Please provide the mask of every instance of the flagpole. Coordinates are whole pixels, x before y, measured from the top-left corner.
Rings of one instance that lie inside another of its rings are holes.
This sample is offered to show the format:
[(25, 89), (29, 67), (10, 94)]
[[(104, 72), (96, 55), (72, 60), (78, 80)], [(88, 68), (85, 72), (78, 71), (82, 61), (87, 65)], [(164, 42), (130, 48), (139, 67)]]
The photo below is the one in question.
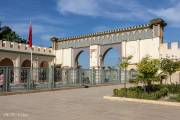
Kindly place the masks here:
[[(29, 40), (28, 39), (30, 47), (30, 55), (31, 59), (30, 57), (31, 64), (30, 68), (31, 66), (30, 71), (30, 79), (28, 88), (30, 89), (31, 88), (31, 84), (33, 80), (33, 58), (32, 53), (33, 55), (32, 51), (33, 53), (32, 49), (32, 25), (31, 18), (30, 19), (30, 28), (31, 30), (29, 31)], [(30, 40), (29, 42), (30, 39), (31, 41)]]
[(31, 82), (33, 81), (33, 64), (32, 51), (32, 46), (31, 49), (31, 77), (30, 81), (31, 79), (30, 84), (31, 86)]
[[(32, 53), (33, 51), (32, 51), (32, 43), (31, 43), (31, 81), (30, 81), (30, 88), (31, 88), (31, 84), (33, 82), (33, 56), (32, 56), (33, 53)], [(31, 27), (32, 27), (32, 23), (31, 23)], [(31, 33), (31, 37), (32, 37), (32, 33)], [(31, 21), (30, 21), (31, 22)], [(31, 29), (32, 30), (32, 29)], [(32, 38), (31, 38), (32, 39)], [(32, 42), (32, 41), (31, 41)]]

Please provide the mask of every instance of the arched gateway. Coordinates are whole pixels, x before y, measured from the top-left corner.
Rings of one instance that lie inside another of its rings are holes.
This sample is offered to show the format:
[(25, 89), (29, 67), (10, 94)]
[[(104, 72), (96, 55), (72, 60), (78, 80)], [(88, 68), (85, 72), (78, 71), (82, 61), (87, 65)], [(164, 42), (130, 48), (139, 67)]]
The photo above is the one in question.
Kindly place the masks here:
[(9, 74), (7, 79), (9, 80), (7, 81), (11, 83), (14, 82), (14, 68), (13, 67), (14, 65), (12, 60), (8, 58), (3, 58), (5, 59), (0, 60), (0, 74), (3, 74), (5, 77), (6, 72), (10, 73)]
[(63, 67), (70, 68), (75, 68), (77, 67), (76, 58), (79, 53), (83, 51), (87, 51), (89, 52), (90, 60), (90, 68), (92, 69), (99, 70), (95, 73), (99, 73), (98, 75), (96, 74), (96, 83), (102, 77), (101, 73), (99, 71), (103, 66), (103, 61), (104, 57), (108, 50), (112, 48), (117, 48), (120, 55), (120, 58), (132, 55), (133, 57), (131, 60), (131, 65), (129, 69), (128, 67), (129, 70), (135, 67), (134, 64), (138, 63), (141, 59), (147, 55), (149, 55), (153, 57), (154, 58), (160, 58), (160, 54), (159, 47), (160, 49), (160, 44), (163, 43), (163, 30), (165, 25), (166, 27), (166, 23), (161, 19), (155, 19), (153, 20), (152, 20), (147, 24), (136, 26), (126, 28), (116, 29), (110, 31), (93, 33), (92, 34), (77, 36), (66, 38), (56, 38), (54, 37), (50, 40), (52, 40), (52, 46), (55, 51), (56, 49), (56, 64), (57, 64), (61, 65), (62, 69)]

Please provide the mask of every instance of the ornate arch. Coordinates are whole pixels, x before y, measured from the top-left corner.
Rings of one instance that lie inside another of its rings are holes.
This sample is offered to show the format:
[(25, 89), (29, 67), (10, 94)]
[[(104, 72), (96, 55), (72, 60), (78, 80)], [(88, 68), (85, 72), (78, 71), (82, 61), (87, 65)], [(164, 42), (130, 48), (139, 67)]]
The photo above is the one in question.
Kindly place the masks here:
[(112, 45), (107, 45), (101, 46), (100, 55), (100, 65), (102, 66), (104, 62), (104, 59), (108, 52), (112, 49), (117, 49), (117, 51), (118, 51), (120, 58), (122, 54), (121, 51), (122, 51), (121, 48), (121, 44), (110, 44)]
[(13, 67), (14, 65), (13, 60), (9, 58), (4, 58), (0, 60), (0, 66), (8, 66), (9, 68), (9, 66)]
[(83, 48), (79, 48), (75, 49), (77, 48), (73, 49), (73, 63), (72, 63), (74, 67), (78, 67), (78, 59), (81, 54), (81, 53), (86, 52), (90, 55), (89, 51), (89, 47), (85, 47)]
[(31, 67), (31, 61), (29, 59), (25, 59), (21, 64), (21, 67)]
[(48, 68), (49, 64), (48, 61), (41, 61), (41, 64), (40, 62), (39, 67), (44, 68)]

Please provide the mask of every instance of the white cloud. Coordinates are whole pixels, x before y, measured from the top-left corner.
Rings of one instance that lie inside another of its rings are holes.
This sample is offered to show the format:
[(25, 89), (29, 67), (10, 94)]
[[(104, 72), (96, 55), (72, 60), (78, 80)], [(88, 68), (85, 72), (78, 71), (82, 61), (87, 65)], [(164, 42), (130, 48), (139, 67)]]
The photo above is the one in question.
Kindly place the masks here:
[(169, 22), (171, 26), (176, 27), (180, 27), (180, 13), (179, 15), (180, 7), (180, 1), (179, 3), (175, 5), (168, 8), (162, 8), (153, 10), (149, 10), (150, 13), (158, 17), (160, 17), (165, 18), (168, 22), (168, 24)]
[(94, 28), (93, 27), (93, 32), (97, 32), (109, 30), (110, 28), (106, 26), (98, 26)]
[[(61, 33), (64, 33), (64, 30), (58, 27), (49, 25), (39, 24), (32, 24), (33, 37), (34, 36), (35, 36), (41, 39), (42, 40), (50, 40), (50, 36), (51, 38), (55, 33), (55, 36), (63, 35), (65, 35)], [(12, 29), (14, 31), (19, 35), (23, 37), (24, 38), (26, 38), (28, 36), (29, 24), (27, 23), (12, 23), (7, 25), (10, 26)], [(59, 35), (58, 33), (59, 31)]]
[(32, 17), (32, 21), (36, 23), (42, 22), (52, 25), (69, 25), (70, 24), (69, 20), (66, 19), (53, 16), (49, 16), (45, 15), (41, 14), (43, 15), (39, 15)]
[(64, 14), (66, 13), (70, 13), (82, 15), (94, 16), (98, 14), (98, 5), (96, 4), (96, 0), (59, 0), (58, 3), (58, 11)]
[(49, 41), (52, 36), (53, 38), (53, 35), (45, 34), (44, 34), (39, 37), (43, 40), (45, 40)]
[(136, 1), (128, 0), (89, 0), (58, 0), (57, 4), (58, 8), (57, 6), (58, 11), (62, 14), (68, 14), (68, 13), (80, 15), (89, 16), (93, 16), (97, 17), (98, 16), (112, 19), (123, 20), (129, 20), (129, 21), (133, 20), (142, 19), (144, 20), (149, 19), (149, 16), (148, 16), (145, 11), (147, 9)]
[[(28, 33), (29, 25), (30, 24), (22, 23), (14, 23), (10, 24), (10, 25), (14, 31), (15, 31), (19, 34), (23, 35)], [(34, 24), (32, 25), (33, 29), (33, 34), (37, 34), (42, 33), (46, 31), (45, 26), (40, 25), (36, 24)]]
[(180, 26), (176, 24), (180, 24), (180, 13), (179, 15), (180, 7), (180, 2), (177, 0), (166, 0), (166, 6), (163, 6), (164, 4), (155, 8), (156, 7), (153, 7), (145, 6), (142, 1), (132, 0), (57, 0), (57, 8), (60, 13), (65, 15), (69, 13), (87, 16), (104, 17), (110, 19), (129, 21), (137, 21), (141, 20), (142, 21), (146, 21), (157, 17), (161, 17), (170, 22), (170, 25), (175, 27)]

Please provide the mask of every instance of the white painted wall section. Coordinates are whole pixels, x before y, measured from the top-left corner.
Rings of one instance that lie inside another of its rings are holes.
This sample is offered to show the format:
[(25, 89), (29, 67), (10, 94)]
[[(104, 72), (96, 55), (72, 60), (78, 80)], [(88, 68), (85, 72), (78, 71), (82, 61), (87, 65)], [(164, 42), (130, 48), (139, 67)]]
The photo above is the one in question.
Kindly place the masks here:
[(98, 45), (93, 45), (91, 46), (90, 47), (90, 68), (95, 67), (95, 68), (99, 66), (100, 66), (100, 46)]
[(142, 40), (132, 41), (126, 41), (122, 42), (122, 55), (123, 57), (131, 55), (134, 57), (131, 60), (132, 65), (133, 63), (137, 63), (143, 58), (148, 55), (155, 59), (158, 59), (160, 54), (160, 38), (158, 37), (156, 38)]
[(61, 57), (62, 61), (62, 67), (72, 67), (72, 57), (73, 53), (72, 52), (72, 48), (67, 48), (69, 49), (62, 49), (62, 59)]

